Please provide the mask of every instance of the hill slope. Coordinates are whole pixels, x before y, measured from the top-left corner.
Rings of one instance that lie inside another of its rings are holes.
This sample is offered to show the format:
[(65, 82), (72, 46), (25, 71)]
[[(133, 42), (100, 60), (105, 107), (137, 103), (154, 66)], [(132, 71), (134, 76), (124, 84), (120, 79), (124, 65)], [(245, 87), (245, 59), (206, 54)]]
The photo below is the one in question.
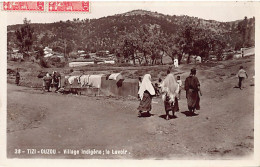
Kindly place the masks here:
[[(209, 36), (213, 34), (217, 34), (221, 36), (221, 40), (225, 41), (228, 48), (234, 48), (241, 40), (243, 34), (241, 34), (242, 20), (230, 22), (220, 22), (212, 20), (206, 20), (195, 17), (185, 16), (186, 15), (180, 16), (172, 15), (174, 16), (164, 15), (159, 13), (142, 10), (135, 10), (126, 13), (94, 19), (86, 19), (82, 20), (76, 19), (72, 21), (68, 20), (65, 22), (58, 22), (46, 24), (31, 24), (34, 30), (34, 46), (39, 46), (43, 47), (48, 46), (59, 51), (60, 48), (64, 47), (64, 40), (70, 49), (75, 51), (79, 49), (94, 50), (108, 50), (113, 51), (117, 44), (120, 36), (130, 33), (144, 25), (158, 25), (163, 32), (170, 35), (180, 36), (181, 33), (186, 26), (196, 27), (202, 29), (202, 33), (203, 33)], [(254, 18), (247, 19), (247, 33), (246, 35), (250, 45), (254, 45), (254, 28), (255, 22)], [(13, 25), (8, 27), (8, 48), (15, 48), (15, 36), (14, 32), (22, 25)]]

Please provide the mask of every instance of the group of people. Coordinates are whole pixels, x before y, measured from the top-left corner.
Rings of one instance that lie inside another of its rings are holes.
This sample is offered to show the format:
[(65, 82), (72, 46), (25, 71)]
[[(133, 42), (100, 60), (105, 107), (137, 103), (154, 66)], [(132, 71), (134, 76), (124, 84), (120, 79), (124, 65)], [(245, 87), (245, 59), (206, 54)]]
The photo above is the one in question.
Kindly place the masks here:
[[(170, 116), (169, 114), (171, 111), (173, 116), (175, 114), (174, 113), (179, 111), (178, 99), (179, 100), (180, 99), (180, 95), (182, 87), (182, 83), (179, 75), (177, 78), (177, 82), (174, 75), (168, 69), (166, 78), (162, 81), (163, 80), (159, 81), (160, 85), (154, 86), (153, 85), (151, 81), (151, 75), (146, 73), (141, 81), (139, 77), (140, 85), (138, 93), (140, 99), (140, 103), (137, 109), (139, 110), (139, 115), (142, 115), (142, 112), (146, 110), (149, 115), (152, 108), (151, 104), (153, 95), (154, 96), (156, 96), (158, 89), (155, 87), (159, 87), (162, 94), (162, 101), (163, 99), (166, 115), (166, 119), (168, 120)], [(200, 105), (199, 104), (200, 101), (199, 92), (202, 97), (202, 95), (198, 78), (196, 76), (196, 69), (194, 68), (192, 69), (191, 70), (190, 75), (186, 78), (184, 88), (186, 91), (186, 96), (187, 100), (188, 108), (190, 112), (194, 113), (195, 111), (200, 109)]]
[(49, 93), (51, 90), (49, 89), (54, 88), (56, 93), (57, 93), (57, 92), (61, 86), (61, 77), (60, 73), (56, 72), (58, 71), (53, 71), (53, 73), (52, 74), (46, 73), (46, 76), (43, 77), (43, 91), (46, 91), (46, 89)]

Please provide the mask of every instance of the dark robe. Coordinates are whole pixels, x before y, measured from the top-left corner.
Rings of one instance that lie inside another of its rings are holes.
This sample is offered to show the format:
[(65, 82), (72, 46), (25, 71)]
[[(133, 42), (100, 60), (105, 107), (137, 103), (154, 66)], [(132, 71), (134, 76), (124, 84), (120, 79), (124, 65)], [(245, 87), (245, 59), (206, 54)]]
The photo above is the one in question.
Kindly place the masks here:
[(143, 95), (143, 99), (141, 100), (138, 108), (137, 109), (141, 111), (151, 111), (151, 107), (152, 97), (148, 91), (145, 91)]
[(20, 73), (18, 72), (16, 72), (16, 77), (15, 82), (18, 86), (20, 79)]
[(52, 80), (52, 78), (50, 75), (49, 77), (45, 76), (43, 79), (45, 83), (44, 86), (45, 84), (45, 90), (46, 88), (49, 92), (51, 84)]
[(170, 99), (170, 97), (166, 96), (164, 103), (166, 113), (168, 113), (170, 111), (174, 112), (173, 113), (174, 115), (174, 113), (179, 111), (179, 109), (178, 100), (176, 96), (175, 99), (174, 103), (169, 101)]
[(187, 102), (189, 110), (195, 110), (193, 109), (200, 110), (200, 106), (199, 104), (200, 100), (199, 93), (199, 88), (200, 84), (198, 78), (195, 76), (190, 76), (186, 78), (185, 82), (185, 86)]

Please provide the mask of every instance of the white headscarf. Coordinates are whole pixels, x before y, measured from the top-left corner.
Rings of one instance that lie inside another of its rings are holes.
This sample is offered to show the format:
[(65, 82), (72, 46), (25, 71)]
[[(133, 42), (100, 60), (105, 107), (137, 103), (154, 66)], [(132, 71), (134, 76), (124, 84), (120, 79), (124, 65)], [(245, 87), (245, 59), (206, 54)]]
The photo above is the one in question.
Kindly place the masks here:
[(139, 96), (141, 100), (143, 99), (143, 95), (146, 90), (152, 95), (155, 95), (155, 91), (153, 86), (151, 82), (151, 75), (149, 74), (145, 74), (143, 78), (142, 82), (140, 86), (140, 88), (138, 92)]
[(175, 79), (173, 74), (168, 74), (166, 78), (164, 80), (161, 85), (162, 89), (162, 93), (163, 91), (164, 93), (162, 97), (162, 98), (164, 101), (166, 97), (166, 93), (170, 98), (170, 101), (173, 102), (174, 102), (175, 98), (175, 97), (178, 93), (179, 91), (179, 87)]

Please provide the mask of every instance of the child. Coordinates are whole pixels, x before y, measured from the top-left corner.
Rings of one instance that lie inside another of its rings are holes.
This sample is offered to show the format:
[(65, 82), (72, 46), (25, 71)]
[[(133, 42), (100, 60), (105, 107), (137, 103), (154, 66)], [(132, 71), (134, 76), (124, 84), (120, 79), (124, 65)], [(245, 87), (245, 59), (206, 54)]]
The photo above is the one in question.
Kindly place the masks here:
[(178, 100), (180, 100), (181, 96), (182, 82), (179, 75), (178, 77), (177, 75), (177, 82), (179, 87)]
[(243, 66), (240, 66), (240, 70), (238, 72), (237, 76), (239, 79), (238, 87), (242, 90), (242, 83), (245, 78), (248, 78), (248, 76), (246, 72), (243, 68)]
[(154, 88), (155, 88), (155, 92), (156, 96), (160, 96), (161, 92), (160, 88), (161, 90), (161, 84), (162, 80), (160, 77), (157, 84), (156, 82)]

